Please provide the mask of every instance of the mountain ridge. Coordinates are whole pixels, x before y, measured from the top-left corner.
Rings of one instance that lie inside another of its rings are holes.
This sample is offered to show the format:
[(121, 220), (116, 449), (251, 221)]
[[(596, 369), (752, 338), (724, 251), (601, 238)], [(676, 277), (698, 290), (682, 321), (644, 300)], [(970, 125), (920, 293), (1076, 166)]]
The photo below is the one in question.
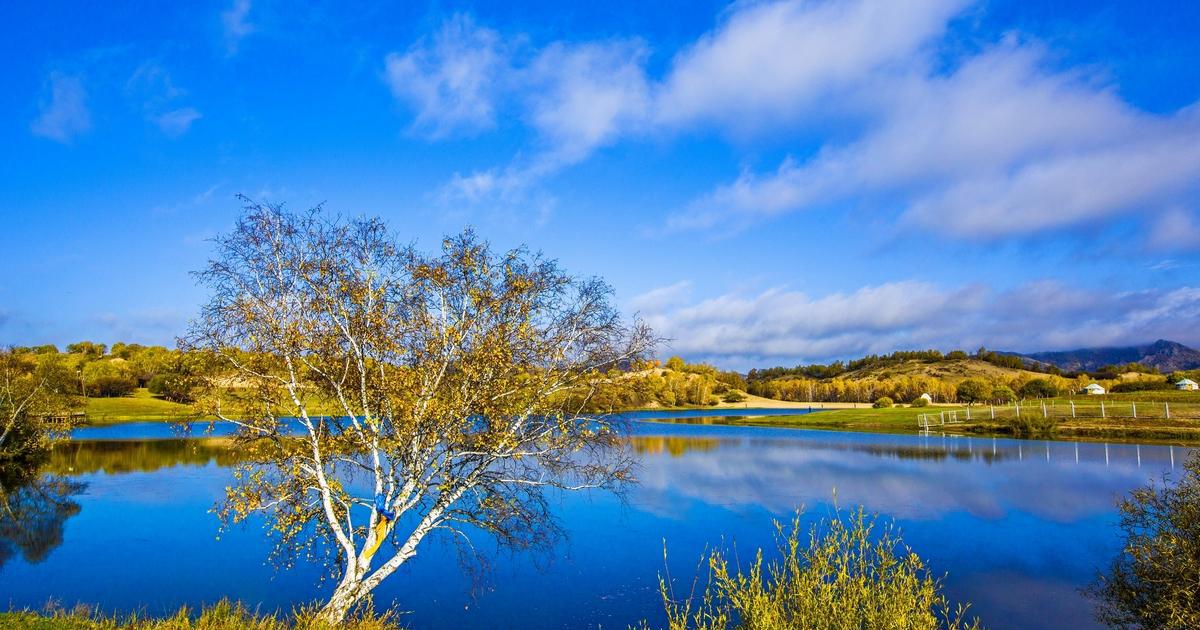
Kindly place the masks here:
[(1125, 346), (1079, 348), (1071, 350), (1028, 353), (1007, 353), (1037, 364), (1053, 365), (1065, 371), (1093, 371), (1108, 365), (1122, 365), (1135, 362), (1149, 367), (1153, 367), (1164, 373), (1180, 370), (1200, 369), (1200, 351), (1174, 341), (1160, 339), (1148, 344)]

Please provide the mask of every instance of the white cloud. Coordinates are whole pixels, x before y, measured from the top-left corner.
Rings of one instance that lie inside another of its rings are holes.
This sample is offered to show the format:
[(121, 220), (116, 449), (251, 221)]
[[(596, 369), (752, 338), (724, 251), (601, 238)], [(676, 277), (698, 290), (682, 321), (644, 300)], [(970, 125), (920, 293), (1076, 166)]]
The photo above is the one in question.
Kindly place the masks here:
[[(1171, 208), (1156, 219), (1148, 241), (1148, 246), (1153, 249), (1164, 249), (1173, 251), (1182, 250), (1195, 250), (1200, 249), (1200, 218), (1180, 208)], [(1173, 261), (1163, 261), (1160, 265), (1170, 262), (1176, 267), (1181, 266)], [(1155, 268), (1175, 268), (1173, 267), (1159, 267)]]
[(391, 53), (385, 59), (385, 80), (396, 99), (406, 103), (415, 111), (414, 130), (436, 138), (459, 132), (473, 133), (493, 127), (495, 123), (495, 102), (498, 90), (507, 77), (508, 65), (507, 50), (498, 33), (489, 29), (477, 27), (470, 17), (459, 15), (449, 20), (433, 38), (416, 42), (405, 54)]
[(823, 96), (858, 85), (863, 77), (886, 69), (901, 70), (913, 63), (912, 54), (945, 29), (947, 21), (965, 6), (966, 0), (917, 0), (906, 2), (878, 2), (870, 0), (854, 0), (846, 2), (779, 2), (741, 5), (721, 26), (678, 54), (660, 90), (656, 104), (656, 119), (669, 125), (710, 119), (731, 128), (764, 127), (805, 115)]
[(1145, 112), (1126, 102), (1098, 70), (1065, 68), (1047, 47), (1013, 33), (975, 52), (946, 55), (945, 31), (971, 0), (736, 3), (718, 25), (673, 56), (658, 80), (647, 73), (650, 49), (640, 41), (553, 42), (531, 51), (520, 36), (506, 38), (458, 16), (431, 42), (419, 42), (406, 54), (387, 57), (388, 81), (398, 99), (412, 103), (417, 113), (414, 125), (437, 137), (456, 130), (476, 131), (493, 126), (500, 110), (513, 107), (533, 132), (534, 140), (507, 165), (457, 176), (442, 189), (442, 198), (477, 203), (521, 203), (547, 178), (620, 140), (704, 129), (750, 138), (820, 131), (833, 123), (840, 131), (804, 159), (788, 158), (766, 173), (749, 171), (704, 195), (667, 219), (668, 230), (741, 227), (786, 213), (849, 204), (952, 237), (987, 240), (1069, 229), (1123, 215), (1139, 215), (1189, 203), (1200, 190), (1200, 106), (1164, 114)]
[(29, 125), (32, 134), (67, 144), (76, 136), (91, 130), (91, 118), (87, 103), (87, 94), (80, 77), (52, 71), (47, 80), (47, 87), (49, 94), (41, 101), (39, 116)]
[(649, 105), (649, 88), (643, 66), (649, 53), (643, 44), (631, 40), (577, 45), (554, 44), (543, 50), (528, 69), (531, 91), (529, 119), (547, 146), (544, 160), (556, 166), (572, 164), (585, 158), (598, 147), (608, 144), (641, 124)]
[(749, 173), (703, 197), (668, 221), (672, 228), (705, 228), (724, 223), (741, 225), (775, 215), (854, 200), (887, 198), (890, 204), (901, 203), (903, 220), (960, 237), (986, 239), (1050, 231), (1122, 214), (1161, 208), (1196, 190), (1200, 171), (1200, 119), (1193, 107), (1171, 115), (1150, 115), (1122, 102), (1111, 89), (1078, 72), (1049, 72), (1044, 49), (1011, 39), (966, 61), (949, 76), (872, 77), (864, 89), (883, 105), (863, 135), (849, 144), (825, 147), (808, 161), (785, 160), (776, 171), (763, 175)]
[[(655, 332), (672, 340), (667, 351), (736, 368), (818, 361), (914, 348), (971, 349), (981, 346), (1026, 351), (1141, 342), (1162, 337), (1188, 343), (1199, 342), (1193, 323), (1200, 317), (1200, 288), (1186, 287), (1168, 291), (1117, 292), (1077, 289), (1052, 281), (1033, 282), (1000, 292), (974, 284), (947, 289), (927, 282), (903, 281), (864, 287), (852, 292), (813, 297), (800, 292), (777, 288), (754, 294), (731, 293), (689, 304), (676, 300), (649, 300), (659, 308), (647, 308), (642, 315)], [(674, 285), (644, 294), (672, 293)]]
[(187, 132), (195, 121), (203, 117), (195, 107), (186, 106), (180, 107), (177, 102), (186, 96), (186, 91), (176, 86), (169, 71), (159, 61), (151, 60), (141, 64), (125, 84), (125, 95), (131, 100), (139, 102), (147, 120), (156, 126), (166, 135), (173, 138), (178, 137)]
[(202, 117), (202, 113), (191, 107), (185, 107), (177, 109), (171, 110), (152, 117), (153, 122), (167, 135), (171, 137), (178, 137), (187, 131), (194, 122)]
[(690, 281), (685, 280), (669, 285), (656, 288), (633, 297), (629, 302), (630, 309), (634, 311), (659, 312), (667, 310), (685, 300), (691, 293), (692, 285)]
[(226, 49), (226, 53), (230, 56), (236, 54), (241, 41), (256, 30), (256, 26), (247, 20), (252, 7), (251, 0), (233, 0), (232, 4), (220, 15)]

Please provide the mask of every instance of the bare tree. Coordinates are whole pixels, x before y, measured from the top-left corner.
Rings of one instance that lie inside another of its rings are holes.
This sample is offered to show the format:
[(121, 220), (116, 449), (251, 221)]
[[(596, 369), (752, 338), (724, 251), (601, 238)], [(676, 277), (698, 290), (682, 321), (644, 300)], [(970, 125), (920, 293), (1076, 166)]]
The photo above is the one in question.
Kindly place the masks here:
[(319, 208), (300, 214), (243, 199), (247, 210), (232, 233), (216, 240), (218, 254), (197, 277), (213, 294), (181, 345), (212, 352), (229, 368), (214, 378), (208, 405), (222, 419), (236, 424), (252, 458), (241, 468), (221, 512), (233, 522), (264, 511), (282, 549), (301, 549), (330, 563), (338, 583), (322, 614), (336, 622), (416, 552), (419, 544), (435, 530), (467, 543), (482, 531), (518, 549), (543, 544), (559, 531), (545, 494), (556, 489), (617, 488), (630, 479), (631, 461), (619, 418), (581, 415), (579, 402), (604, 379), (604, 370), (643, 355), (653, 341), (645, 326), (623, 322), (603, 281), (568, 276), (552, 261), (522, 249), (496, 254), (471, 231), (444, 240), (440, 254), (426, 255), (398, 243), (379, 219), (344, 220), (326, 217)]

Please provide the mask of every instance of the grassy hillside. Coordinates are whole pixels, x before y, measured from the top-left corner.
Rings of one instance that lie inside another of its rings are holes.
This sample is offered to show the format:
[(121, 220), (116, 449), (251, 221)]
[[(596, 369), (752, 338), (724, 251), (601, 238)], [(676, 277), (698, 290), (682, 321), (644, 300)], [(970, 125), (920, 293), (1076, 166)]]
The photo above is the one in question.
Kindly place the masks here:
[(924, 376), (956, 383), (969, 378), (981, 378), (991, 381), (1041, 377), (1046, 375), (1027, 370), (1004, 367), (973, 358), (966, 359), (946, 359), (933, 362), (918, 360), (910, 360), (899, 364), (868, 367), (844, 373), (841, 378), (852, 380), (879, 380), (887, 378)]

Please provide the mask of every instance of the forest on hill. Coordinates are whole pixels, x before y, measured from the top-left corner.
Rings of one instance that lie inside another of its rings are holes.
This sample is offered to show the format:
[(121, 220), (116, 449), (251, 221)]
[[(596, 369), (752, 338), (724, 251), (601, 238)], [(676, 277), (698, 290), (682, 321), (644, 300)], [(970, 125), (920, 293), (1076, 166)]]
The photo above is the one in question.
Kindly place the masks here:
[(850, 361), (749, 370), (747, 377), (747, 393), (773, 399), (803, 402), (872, 402), (885, 397), (897, 402), (912, 402), (927, 393), (934, 402), (1008, 402), (1020, 398), (1044, 398), (1078, 393), (1089, 384), (1096, 383), (1113, 392), (1171, 389), (1176, 381), (1184, 377), (1196, 378), (1198, 371), (1180, 371), (1164, 374), (1154, 367), (1136, 363), (1104, 365), (1090, 371), (1065, 371), (1052, 364), (1025, 361), (1021, 356), (981, 349), (972, 354), (959, 350), (946, 353), (936, 350), (902, 351), (881, 355), (870, 355)]
[[(574, 408), (591, 413), (647, 408), (702, 407), (741, 402), (750, 395), (790, 402), (837, 402), (870, 403), (882, 398), (908, 404), (928, 393), (933, 402), (945, 403), (987, 401), (1001, 403), (1020, 398), (1040, 398), (1077, 393), (1090, 383), (1099, 383), (1111, 392), (1171, 389), (1178, 378), (1200, 379), (1200, 370), (1161, 373), (1156, 368), (1136, 363), (1103, 366), (1096, 370), (1066, 372), (1050, 364), (1025, 362), (1021, 357), (980, 348), (977, 352), (903, 351), (832, 363), (753, 369), (744, 375), (703, 363), (689, 363), (677, 356), (666, 361), (648, 360), (608, 368), (606, 380), (592, 390), (566, 392)], [(92, 400), (150, 396), (170, 403), (194, 403), (212, 373), (212, 359), (200, 353), (152, 345), (115, 342), (112, 346), (83, 340), (61, 350), (53, 345), (14, 347), (10, 351), (24, 360), (38, 363), (62, 390)], [(222, 383), (220, 387), (237, 387), (232, 383)]]

